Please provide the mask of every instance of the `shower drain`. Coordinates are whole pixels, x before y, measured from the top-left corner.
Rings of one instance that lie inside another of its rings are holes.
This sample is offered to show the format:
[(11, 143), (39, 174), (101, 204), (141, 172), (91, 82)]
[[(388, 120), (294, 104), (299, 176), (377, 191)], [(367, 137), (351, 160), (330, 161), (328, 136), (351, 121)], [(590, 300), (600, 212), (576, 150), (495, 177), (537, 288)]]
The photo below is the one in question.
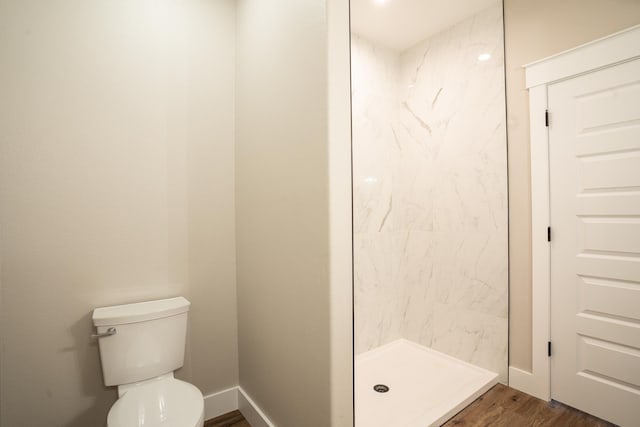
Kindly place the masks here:
[(389, 391), (389, 387), (387, 385), (381, 384), (377, 384), (373, 386), (374, 391), (378, 392), (379, 393), (385, 393)]

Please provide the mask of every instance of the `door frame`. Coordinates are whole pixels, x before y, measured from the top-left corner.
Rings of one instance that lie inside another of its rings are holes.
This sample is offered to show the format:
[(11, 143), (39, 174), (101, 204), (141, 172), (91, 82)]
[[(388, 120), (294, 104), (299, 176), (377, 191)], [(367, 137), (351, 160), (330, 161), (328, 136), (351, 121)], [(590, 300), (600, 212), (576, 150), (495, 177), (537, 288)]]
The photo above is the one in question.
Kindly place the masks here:
[[(640, 24), (627, 29), (547, 58), (525, 65), (526, 87), (529, 92), (530, 123), (531, 187), (532, 279), (532, 372), (527, 372), (513, 367), (509, 367), (509, 385), (548, 402), (551, 397), (551, 372), (548, 352), (551, 330), (550, 314), (551, 308), (551, 250), (546, 231), (550, 224), (550, 179), (547, 117), (545, 113), (548, 107), (547, 88), (551, 84), (604, 68), (640, 58)], [(548, 120), (552, 124), (553, 112), (549, 112)]]

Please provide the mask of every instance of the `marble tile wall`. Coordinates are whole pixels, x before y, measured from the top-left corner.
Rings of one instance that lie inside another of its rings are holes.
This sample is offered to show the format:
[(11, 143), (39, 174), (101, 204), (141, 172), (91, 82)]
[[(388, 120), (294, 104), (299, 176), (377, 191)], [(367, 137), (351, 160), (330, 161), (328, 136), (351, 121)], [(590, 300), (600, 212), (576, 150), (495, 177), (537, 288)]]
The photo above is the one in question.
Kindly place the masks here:
[(400, 337), (400, 326), (398, 315), (401, 294), (393, 279), (392, 236), (391, 229), (393, 213), (392, 187), (394, 163), (390, 160), (397, 157), (398, 146), (394, 144), (394, 127), (396, 122), (399, 75), (399, 54), (372, 44), (352, 34), (352, 104), (353, 112), (352, 123), (354, 158), (353, 166), (354, 198), (354, 249), (355, 299), (357, 306), (357, 316), (355, 324), (355, 342), (357, 354)]
[[(502, 9), (498, 4), (400, 53), (377, 46), (354, 34), (352, 43), (353, 89), (355, 299), (356, 308), (355, 327), (356, 353), (361, 353), (400, 337), (406, 338), (499, 373), (501, 380), (506, 381), (508, 305), (507, 180), (502, 19)], [(478, 55), (490, 53), (491, 59), (479, 62)]]

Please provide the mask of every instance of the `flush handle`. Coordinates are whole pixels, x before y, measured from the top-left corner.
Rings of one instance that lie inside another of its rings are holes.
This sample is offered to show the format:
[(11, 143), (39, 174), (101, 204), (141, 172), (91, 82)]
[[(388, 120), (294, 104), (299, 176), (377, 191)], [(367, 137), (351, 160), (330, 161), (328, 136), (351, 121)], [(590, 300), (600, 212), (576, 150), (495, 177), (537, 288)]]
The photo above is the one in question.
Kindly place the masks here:
[(111, 336), (116, 334), (117, 332), (116, 328), (114, 327), (109, 327), (106, 332), (101, 333), (97, 334), (92, 334), (91, 337), (94, 338), (101, 338)]

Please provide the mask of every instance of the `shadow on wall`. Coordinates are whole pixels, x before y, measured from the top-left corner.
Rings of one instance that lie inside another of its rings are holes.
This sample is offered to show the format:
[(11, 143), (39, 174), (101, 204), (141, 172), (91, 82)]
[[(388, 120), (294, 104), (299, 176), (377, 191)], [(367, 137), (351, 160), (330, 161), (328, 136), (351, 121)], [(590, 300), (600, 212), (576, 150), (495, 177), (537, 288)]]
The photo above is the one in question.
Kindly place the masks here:
[(85, 427), (89, 426), (102, 427), (106, 426), (107, 415), (110, 408), (117, 399), (117, 389), (113, 387), (106, 387), (103, 382), (101, 365), (97, 340), (90, 338), (94, 330), (92, 320), (92, 311), (77, 321), (70, 329), (75, 346), (62, 348), (61, 352), (74, 354), (77, 359), (78, 370), (81, 374), (80, 394), (86, 397), (87, 401), (93, 400), (91, 406), (73, 419), (66, 427)]

